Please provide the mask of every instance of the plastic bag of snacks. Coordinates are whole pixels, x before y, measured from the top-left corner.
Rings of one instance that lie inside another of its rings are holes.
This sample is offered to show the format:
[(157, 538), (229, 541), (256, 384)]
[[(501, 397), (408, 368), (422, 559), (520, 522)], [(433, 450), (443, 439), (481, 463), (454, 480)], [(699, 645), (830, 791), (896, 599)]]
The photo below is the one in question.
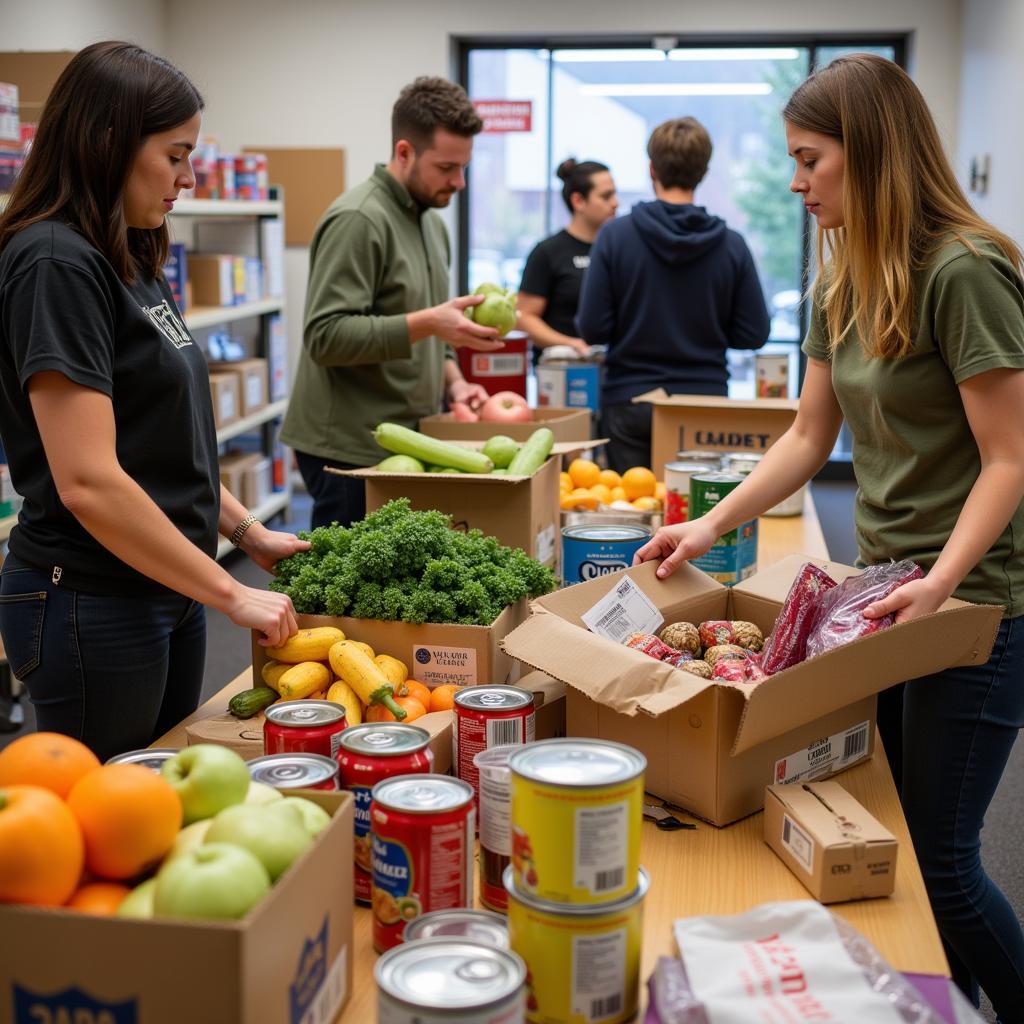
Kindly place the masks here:
[(823, 592), (832, 590), (838, 585), (831, 576), (809, 561), (802, 566), (788, 593), (771, 634), (765, 642), (762, 652), (762, 668), (767, 675), (772, 675), (804, 660), (807, 640), (815, 621), (818, 599)]

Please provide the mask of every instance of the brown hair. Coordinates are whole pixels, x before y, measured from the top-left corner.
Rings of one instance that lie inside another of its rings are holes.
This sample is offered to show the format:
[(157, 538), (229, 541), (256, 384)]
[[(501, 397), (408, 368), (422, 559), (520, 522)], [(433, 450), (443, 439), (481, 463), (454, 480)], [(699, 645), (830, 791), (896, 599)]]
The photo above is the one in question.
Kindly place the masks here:
[(701, 123), (693, 117), (684, 117), (664, 122), (653, 131), (648, 142), (647, 150), (654, 174), (659, 184), (666, 188), (694, 189), (705, 176), (712, 153), (712, 144), (709, 134)]
[(462, 87), (443, 78), (421, 76), (403, 88), (392, 110), (392, 149), (402, 139), (411, 143), (418, 154), (430, 146), (436, 129), (440, 127), (456, 135), (470, 137), (480, 133), (484, 124)]
[(56, 82), (43, 109), (32, 148), (15, 183), (7, 209), (0, 218), (0, 251), (22, 229), (45, 219), (64, 220), (107, 258), (123, 282), (131, 283), (138, 274), (157, 278), (168, 257), (169, 238), (166, 224), (154, 229), (135, 229), (125, 224), (123, 193), (134, 159), (148, 136), (168, 130), (189, 120), (203, 107), (203, 98), (185, 75), (162, 58), (127, 42), (107, 41), (88, 46), (74, 56)]
[(873, 54), (855, 54), (838, 58), (806, 79), (796, 90), (783, 110), (783, 119), (793, 126), (839, 140), (844, 150), (843, 228), (817, 230), (818, 262), (823, 274), (820, 295), (833, 351), (855, 327), (867, 354), (891, 359), (909, 354), (913, 346), (914, 312), (912, 273), (922, 268), (940, 245), (954, 237), (978, 254), (969, 236), (992, 243), (1018, 268), (1022, 257), (1018, 245), (975, 213), (956, 180), (925, 99), (909, 76), (897, 64)]

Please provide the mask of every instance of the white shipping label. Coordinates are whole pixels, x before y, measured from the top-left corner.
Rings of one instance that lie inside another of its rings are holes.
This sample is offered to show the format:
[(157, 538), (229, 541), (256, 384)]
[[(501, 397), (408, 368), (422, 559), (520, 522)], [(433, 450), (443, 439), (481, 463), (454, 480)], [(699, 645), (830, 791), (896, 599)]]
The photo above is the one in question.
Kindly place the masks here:
[(604, 934), (574, 936), (572, 942), (572, 1014), (590, 1022), (620, 1016), (624, 1010), (625, 990), (625, 971), (627, 947), (627, 931), (623, 927)]
[(236, 418), (237, 414), (234, 389), (226, 388), (221, 392), (220, 399), (220, 418), (222, 422), (230, 421)]
[(479, 681), (477, 673), (477, 651), (473, 648), (466, 648), (430, 645), (414, 645), (412, 651), (413, 677), (430, 687), (448, 683), (463, 685), (474, 685)]
[(629, 832), (628, 802), (623, 802), (597, 807), (579, 807), (575, 814), (574, 883), (575, 888), (584, 888), (596, 895), (623, 888), (626, 878)]
[(775, 762), (774, 782), (780, 784), (816, 779), (840, 770), (861, 759), (867, 751), (869, 722), (863, 722), (846, 730), (815, 741), (805, 749), (797, 751)]
[(666, 621), (654, 603), (629, 577), (624, 576), (614, 588), (580, 617), (591, 631), (617, 643), (623, 642), (630, 634), (638, 632), (653, 633)]
[(814, 840), (788, 815), (784, 815), (781, 841), (783, 845), (807, 871), (811, 873), (814, 855)]
[(325, 977), (309, 1009), (298, 1024), (329, 1024), (334, 1021), (340, 1012), (346, 993), (347, 976), (346, 967), (347, 945), (342, 947)]
[(257, 374), (246, 376), (246, 404), (248, 408), (253, 408), (262, 404), (263, 400), (262, 378)]
[(535, 543), (535, 559), (542, 564), (546, 564), (554, 560), (555, 556), (556, 532), (555, 524), (551, 524), (537, 533)]

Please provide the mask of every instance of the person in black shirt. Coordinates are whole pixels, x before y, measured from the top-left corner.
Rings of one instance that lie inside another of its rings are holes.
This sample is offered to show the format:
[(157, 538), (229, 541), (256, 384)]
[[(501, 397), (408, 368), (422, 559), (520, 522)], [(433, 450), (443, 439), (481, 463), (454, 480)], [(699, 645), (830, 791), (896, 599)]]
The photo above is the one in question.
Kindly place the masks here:
[(583, 356), (588, 352), (588, 345), (578, 336), (575, 320), (583, 276), (589, 264), (591, 246), (601, 225), (615, 216), (618, 204), (614, 182), (607, 166), (594, 161), (577, 162), (570, 157), (559, 166), (556, 172), (563, 183), (562, 195), (572, 219), (565, 228), (536, 246), (527, 259), (518, 296), (519, 325), (530, 335), (536, 364), (542, 349), (559, 345), (569, 345)]
[(198, 705), (205, 657), (205, 604), (210, 604), (240, 626), (262, 631), (266, 644), (278, 644), (297, 629), (293, 606), (286, 596), (242, 586), (214, 560), (219, 534), (229, 537), (264, 569), (309, 545), (290, 534), (267, 531), (219, 483), (216, 435), (205, 356), (188, 333), (161, 272), (169, 245), (165, 219), (180, 190), (194, 185), (189, 159), (198, 137), (202, 99), (187, 77), (165, 61), (129, 43), (103, 42), (79, 51), (59, 78), (42, 113), (35, 142), (0, 222), (0, 425), (14, 487), (25, 498), (0, 575), (0, 629), (12, 670), (26, 685), (40, 729), (66, 733), (88, 744), (101, 758), (147, 745)]

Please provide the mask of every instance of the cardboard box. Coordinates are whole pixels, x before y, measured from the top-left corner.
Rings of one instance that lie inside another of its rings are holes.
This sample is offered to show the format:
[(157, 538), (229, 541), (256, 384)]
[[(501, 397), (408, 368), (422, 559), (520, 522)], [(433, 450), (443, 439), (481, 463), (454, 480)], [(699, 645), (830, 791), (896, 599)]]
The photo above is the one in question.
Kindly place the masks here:
[(763, 452), (795, 422), (798, 400), (780, 399), (737, 400), (713, 396), (669, 395), (661, 388), (633, 398), (634, 402), (648, 402), (653, 406), (651, 467), (659, 478), (667, 462), (675, 461), (677, 451), (688, 449), (716, 450), (724, 452), (746, 450)]
[(228, 362), (211, 362), (210, 367), (213, 372), (235, 374), (239, 379), (240, 415), (247, 416), (260, 410), (266, 406), (268, 401), (268, 371), (267, 360), (263, 358), (249, 358)]
[[(938, 612), (886, 629), (750, 685), (699, 679), (588, 630), (581, 618), (603, 599), (621, 603), (627, 577), (668, 623), (728, 618), (753, 621), (767, 636), (805, 557), (794, 555), (728, 589), (687, 563), (665, 581), (657, 579), (655, 561), (558, 591), (532, 602), (530, 619), (506, 637), (502, 645), (508, 654), (567, 683), (567, 734), (603, 738), (632, 745), (647, 756), (646, 790), (719, 826), (762, 809), (766, 784), (819, 779), (872, 755), (876, 693), (896, 683), (958, 665), (982, 665), (988, 658), (1001, 618), (1001, 608), (948, 600)], [(857, 573), (854, 568), (813, 559), (837, 580)]]
[(767, 786), (765, 795), (764, 840), (816, 899), (823, 903), (887, 896), (894, 891), (898, 840), (837, 782), (815, 782), (799, 784)]
[(216, 430), (219, 430), (234, 423), (240, 418), (241, 396), (240, 382), (237, 374), (232, 373), (210, 372), (210, 382)]
[(282, 1021), (333, 1020), (353, 991), (353, 873), (338, 869), (352, 859), (353, 801), (350, 794), (308, 790), (301, 793), (332, 813), (332, 822), (256, 908), (240, 921), (136, 920), (88, 915), (61, 909), (0, 905), (0, 1002), (15, 1024), (34, 1024), (39, 1021), (143, 1021), (147, 1024), (178, 1024), (182, 1021), (215, 1021), (219, 1024), (278, 1024)]
[(198, 306), (232, 306), (235, 300), (234, 261), (233, 256), (192, 252), (187, 254), (187, 262), (192, 301)]
[(232, 451), (220, 457), (219, 464), (219, 471), (221, 483), (231, 494), (246, 504), (242, 497), (243, 485), (243, 478), (245, 470), (261, 458), (257, 454)]
[(241, 481), (240, 500), (247, 508), (252, 509), (261, 505), (268, 500), (272, 492), (272, 463), (270, 458), (265, 456), (258, 456), (247, 465), (243, 467)]
[(504, 434), (519, 442), (526, 441), (539, 427), (547, 427), (552, 430), (556, 443), (563, 442), (590, 441), (592, 437), (592, 418), (588, 410), (550, 407), (533, 409), (533, 421), (525, 423), (502, 423), (486, 422), (466, 423), (457, 421), (452, 413), (443, 413), (421, 419), (418, 428), (421, 433), (444, 440), (471, 441), (486, 441), (496, 434)]

